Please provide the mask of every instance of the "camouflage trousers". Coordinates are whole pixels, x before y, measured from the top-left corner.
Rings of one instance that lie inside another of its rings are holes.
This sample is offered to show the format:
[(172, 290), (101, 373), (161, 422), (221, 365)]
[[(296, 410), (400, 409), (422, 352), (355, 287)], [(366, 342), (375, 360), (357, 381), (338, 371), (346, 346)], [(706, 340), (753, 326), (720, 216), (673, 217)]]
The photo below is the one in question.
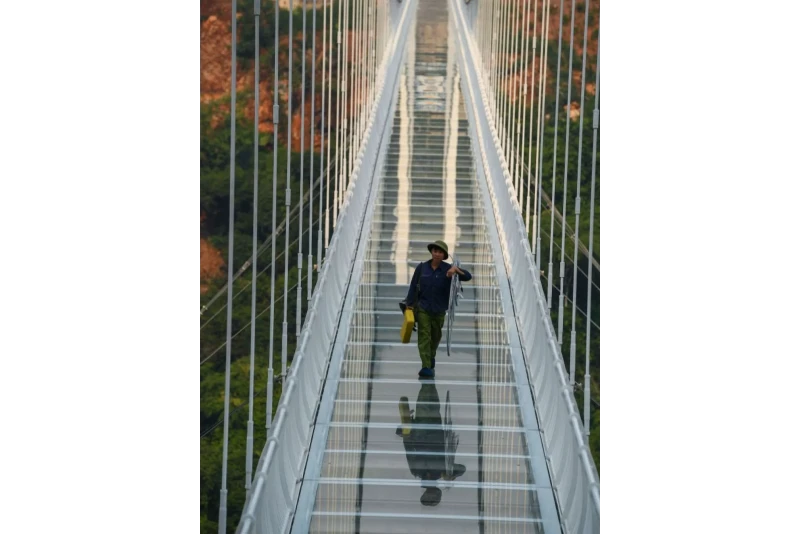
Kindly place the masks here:
[(418, 324), (418, 345), (419, 355), (422, 363), (422, 367), (431, 368), (432, 364), (432, 359), (435, 358), (437, 349), (442, 337), (442, 330), (445, 320), (446, 313), (437, 314), (424, 311), (426, 310), (419, 309), (415, 311)]

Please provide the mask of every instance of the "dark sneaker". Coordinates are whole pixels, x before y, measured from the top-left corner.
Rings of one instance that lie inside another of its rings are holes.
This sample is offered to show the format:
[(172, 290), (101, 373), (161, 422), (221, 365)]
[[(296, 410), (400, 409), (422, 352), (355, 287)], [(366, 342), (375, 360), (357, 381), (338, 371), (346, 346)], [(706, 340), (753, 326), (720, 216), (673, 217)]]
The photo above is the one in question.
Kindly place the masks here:
[(431, 378), (435, 375), (434, 374), (433, 370), (429, 368), (423, 368), (419, 371), (418, 375), (421, 377), (427, 378)]

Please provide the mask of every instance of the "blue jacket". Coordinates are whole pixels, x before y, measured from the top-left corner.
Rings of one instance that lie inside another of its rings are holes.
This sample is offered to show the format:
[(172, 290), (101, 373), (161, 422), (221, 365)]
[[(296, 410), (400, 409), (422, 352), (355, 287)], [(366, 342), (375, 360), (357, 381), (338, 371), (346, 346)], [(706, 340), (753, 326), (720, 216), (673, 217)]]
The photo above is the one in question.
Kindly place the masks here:
[[(445, 275), (452, 265), (443, 261), (435, 271), (431, 265), (431, 260), (418, 264), (411, 281), (406, 301), (408, 305), (420, 308), (430, 313), (442, 314), (447, 312), (449, 301), (451, 283), (453, 279)], [(459, 276), (460, 280), (465, 282), (472, 279), (472, 274), (462, 267), (458, 267), (465, 273)], [(420, 282), (419, 304), (416, 303), (417, 281)]]

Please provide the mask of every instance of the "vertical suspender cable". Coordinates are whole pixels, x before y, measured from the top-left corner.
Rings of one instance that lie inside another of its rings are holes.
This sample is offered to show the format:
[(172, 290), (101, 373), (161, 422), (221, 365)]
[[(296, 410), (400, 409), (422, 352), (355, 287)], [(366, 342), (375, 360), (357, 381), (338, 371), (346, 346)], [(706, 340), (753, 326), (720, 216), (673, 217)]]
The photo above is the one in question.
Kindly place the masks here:
[[(535, 171), (534, 169), (536, 215), (534, 225), (537, 242), (536, 258), (541, 258), (541, 204), (543, 188), (543, 172), (544, 168), (543, 158), (544, 152), (547, 91), (547, 80), (549, 60), (549, 39), (551, 0), (543, 0), (544, 4), (541, 21), (543, 30), (540, 36), (540, 49), (539, 60), (540, 64), (538, 105), (536, 125), (537, 131), (536, 138)], [(542, 271), (541, 265), (538, 270)]]
[(227, 504), (227, 468), (229, 421), (231, 348), (232, 312), (232, 287), (234, 256), (234, 223), (235, 163), (236, 92), (236, 1), (232, 0), (231, 43), (231, 100), (230, 175), (229, 204), (228, 267), (227, 317), (226, 332), (226, 356), (225, 379), (223, 445), (222, 472), (218, 526), (220, 534), (226, 534)]
[[(595, 77), (594, 112), (592, 123), (592, 194), (590, 202), (589, 229), (589, 258), (592, 258), (594, 243), (594, 178), (597, 159), (597, 130), (600, 126), (600, 110), (599, 106), (600, 98), (600, 22), (598, 18), (597, 23), (597, 73)], [(589, 345), (591, 341), (590, 335), (592, 326), (592, 269), (589, 265), (589, 279), (586, 285), (586, 358), (583, 379), (583, 426), (587, 439), (589, 435), (589, 404), (591, 400), (591, 375), (589, 371)], [(586, 6), (587, 12), (590, 7)]]
[[(528, 209), (523, 212), (523, 206), (525, 201), (523, 185), (522, 168), (523, 150), (525, 150), (525, 108), (528, 101), (528, 31), (530, 27), (531, 7), (531, 0), (525, 1), (525, 33), (522, 39), (522, 48), (524, 51), (522, 55), (522, 64), (525, 65), (525, 74), (522, 74), (522, 83), (519, 84), (519, 98), (517, 98), (517, 115), (515, 121), (517, 125), (517, 153), (516, 164), (514, 167), (514, 172), (519, 183), (518, 192), (519, 209), (520, 213), (525, 219), (525, 226), (526, 232), (529, 227), (528, 222), (528, 217), (530, 214), (530, 188), (528, 188)], [(535, 12), (532, 18), (536, 19)]]
[(342, 145), (341, 141), (342, 127), (341, 100), (342, 90), (342, 42), (342, 15), (343, 5), (346, 0), (339, 0), (339, 22), (337, 30), (337, 93), (336, 104), (337, 108), (335, 166), (335, 173), (333, 203), (333, 208), (332, 227), (335, 229), (336, 222), (338, 214), (338, 201), (341, 178), (341, 170), (340, 166), (341, 160), (340, 153)]
[[(536, 74), (536, 18), (539, 14), (537, 0), (533, 0), (533, 34), (531, 34), (531, 59), (530, 63), (531, 73), (531, 107), (531, 121), (530, 128), (528, 132), (528, 156), (527, 181), (527, 192), (525, 200), (525, 234), (528, 235), (531, 229), (531, 156), (534, 150), (531, 144), (533, 141), (533, 103), (536, 92), (536, 86), (533, 79)], [(528, 114), (526, 108), (527, 98), (523, 104), (522, 125), (523, 145), (525, 138), (525, 122), (528, 118)], [(527, 70), (528, 60), (527, 46), (525, 52), (525, 64)], [(526, 69), (525, 74), (525, 82), (526, 88), (528, 83), (528, 72)], [(533, 206), (535, 215), (536, 209), (536, 202)], [(528, 21), (528, 15), (524, 18)], [(532, 251), (536, 249), (531, 247)]]
[(519, 46), (517, 23), (520, 17), (520, 0), (514, 0), (514, 14), (511, 19), (511, 26), (509, 29), (512, 35), (511, 40), (511, 53), (508, 61), (512, 64), (509, 68), (511, 75), (508, 80), (508, 93), (504, 121), (508, 125), (506, 139), (508, 141), (506, 153), (509, 155), (506, 159), (508, 166), (508, 172), (514, 185), (514, 192), (519, 202), (519, 185), (514, 181), (516, 177), (514, 173), (514, 163), (517, 159), (517, 154), (515, 144), (516, 139), (515, 132), (519, 127), (515, 125), (513, 109), (515, 105), (519, 103), (519, 99), (512, 98), (515, 94), (516, 89), (517, 69), (519, 62), (517, 54)]
[[(328, 140), (327, 151), (327, 157), (325, 211), (326, 215), (325, 220), (325, 259), (327, 259), (327, 251), (330, 240), (330, 213), (332, 205), (331, 196), (331, 144), (332, 146), (331, 134), (332, 94), (331, 96), (333, 65), (333, 57), (332, 59), (334, 30), (333, 17), (333, 5), (331, 5), (330, 14), (330, 37), (328, 49), (328, 89), (327, 100), (328, 106), (327, 125), (327, 136)], [(338, 171), (338, 167), (334, 163), (335, 167), (334, 172), (334, 188)], [(338, 7), (341, 11), (341, 0)]]
[[(311, 90), (310, 130), (310, 178), (309, 182), (310, 194), (308, 209), (309, 224), (308, 225), (308, 250), (307, 273), (308, 278), (307, 283), (307, 301), (311, 301), (313, 284), (313, 247), (312, 243), (313, 239), (313, 184), (315, 153), (315, 125), (316, 117), (315, 113), (316, 81), (315, 75), (316, 69), (316, 13), (317, 0), (313, 0), (312, 17), (312, 47)], [(319, 220), (320, 214), (318, 212), (317, 216)]]
[[(302, 0), (303, 21), (302, 40), (301, 95), (301, 123), (300, 146), (300, 177), (299, 210), (298, 253), (297, 293), (296, 312), (296, 329), (295, 336), (299, 337), (301, 328), (302, 306), (301, 298), (302, 294), (303, 234), (303, 226), (304, 164), (305, 142), (305, 92), (306, 62), (306, 21), (307, 15), (306, 4), (306, 0)], [(311, 194), (313, 177), (313, 171), (310, 180), (309, 188)], [(312, 193), (309, 199), (309, 205), (314, 197)], [(311, 227), (311, 222), (309, 218), (309, 230)], [(312, 145), (312, 155), (313, 153), (313, 143)], [(309, 159), (313, 160), (313, 156)]]
[(325, 195), (323, 176), (325, 167), (324, 163), (325, 151), (325, 103), (325, 81), (327, 33), (327, 14), (328, 10), (323, 2), (322, 63), (320, 82), (321, 94), (321, 115), (320, 138), (319, 182), (318, 208), (318, 221), (317, 250), (317, 269), (321, 270), (323, 260), (322, 249), (324, 225), (327, 220), (327, 212), (323, 212), (323, 199)]
[(274, 377), (274, 344), (275, 274), (276, 223), (277, 205), (277, 179), (279, 118), (278, 89), (279, 72), (278, 67), (279, 41), (279, 11), (278, 0), (274, 0), (274, 16), (275, 24), (274, 47), (274, 70), (273, 109), (273, 172), (272, 205), (272, 247), (271, 270), (270, 303), (270, 335), (268, 381), (267, 385), (268, 389), (266, 403), (267, 401), (266, 427), (269, 432), (271, 426), (272, 416)]
[[(565, 115), (564, 184), (562, 193), (563, 207), (562, 205), (561, 240), (560, 267), (558, 318), (558, 344), (560, 349), (563, 341), (563, 320), (564, 304), (565, 300), (564, 295), (563, 286), (565, 271), (565, 241), (567, 214), (568, 174), (569, 148), (569, 139), (571, 115), (571, 94), (572, 68), (573, 58), (575, 6), (577, 0), (572, 0), (572, 11), (570, 21), (571, 28), (569, 61), (567, 65), (567, 81), (568, 89), (566, 103), (567, 110)], [(553, 211), (555, 211), (555, 197), (553, 197)], [(571, 368), (569, 373), (573, 375)]]
[(253, 188), (253, 214), (252, 247), (253, 253), (251, 291), (251, 321), (249, 385), (249, 394), (248, 398), (249, 414), (247, 426), (246, 449), (246, 473), (245, 480), (246, 496), (250, 492), (252, 476), (253, 436), (253, 414), (255, 350), (256, 302), (257, 257), (258, 185), (259, 167), (258, 163), (259, 139), (259, 83), (260, 65), (259, 61), (260, 43), (259, 35), (260, 27), (260, 0), (254, 0), (253, 5), (255, 24), (255, 42), (254, 51), (255, 55), (254, 68), (254, 139), (253, 162), (254, 167)]
[[(560, 1), (559, 29), (558, 54), (557, 67), (556, 92), (554, 111), (555, 132), (554, 137), (552, 184), (551, 201), (555, 202), (556, 165), (557, 155), (558, 128), (560, 85), (560, 78), (563, 24), (563, 10), (564, 0)], [(555, 206), (553, 205), (550, 210), (551, 214), (549, 248), (549, 256), (547, 280), (548, 280), (547, 296), (548, 308), (552, 309), (553, 269), (553, 250), (554, 228), (554, 220)]]
[[(578, 244), (580, 229), (579, 225), (581, 218), (581, 178), (583, 171), (581, 164), (581, 156), (583, 152), (583, 109), (586, 97), (586, 50), (589, 45), (588, 39), (589, 33), (589, 1), (587, 0), (584, 7), (583, 42), (583, 63), (581, 69), (581, 110), (580, 125), (578, 131), (578, 175), (576, 180), (575, 201), (575, 240), (575, 249), (572, 255), (573, 260), (572, 289), (572, 328), (569, 345), (569, 385), (575, 388), (575, 353), (576, 349), (575, 330), (575, 313), (578, 306)], [(588, 270), (592, 270), (592, 263), (587, 261)], [(587, 315), (587, 321), (592, 319)]]
[(293, 88), (292, 81), (293, 59), (293, 0), (289, 0), (289, 21), (288, 44), (289, 51), (287, 99), (287, 156), (285, 206), (286, 220), (285, 224), (284, 261), (285, 265), (284, 278), (283, 311), (281, 358), (281, 377), (285, 378), (288, 356), (288, 324), (287, 320), (288, 304), (288, 279), (290, 227), (290, 220), (289, 215), (291, 203), (291, 162), (293, 143), (292, 104), (292, 96)]

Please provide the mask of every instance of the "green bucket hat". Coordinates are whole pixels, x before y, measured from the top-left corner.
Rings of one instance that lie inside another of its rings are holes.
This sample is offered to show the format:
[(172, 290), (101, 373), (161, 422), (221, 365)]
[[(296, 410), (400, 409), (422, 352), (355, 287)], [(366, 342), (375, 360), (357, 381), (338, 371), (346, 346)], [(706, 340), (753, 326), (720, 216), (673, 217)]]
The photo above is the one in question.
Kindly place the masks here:
[(428, 244), (427, 247), (430, 252), (434, 246), (444, 251), (445, 254), (444, 259), (448, 259), (449, 255), (448, 247), (446, 243), (440, 239), (436, 241)]

